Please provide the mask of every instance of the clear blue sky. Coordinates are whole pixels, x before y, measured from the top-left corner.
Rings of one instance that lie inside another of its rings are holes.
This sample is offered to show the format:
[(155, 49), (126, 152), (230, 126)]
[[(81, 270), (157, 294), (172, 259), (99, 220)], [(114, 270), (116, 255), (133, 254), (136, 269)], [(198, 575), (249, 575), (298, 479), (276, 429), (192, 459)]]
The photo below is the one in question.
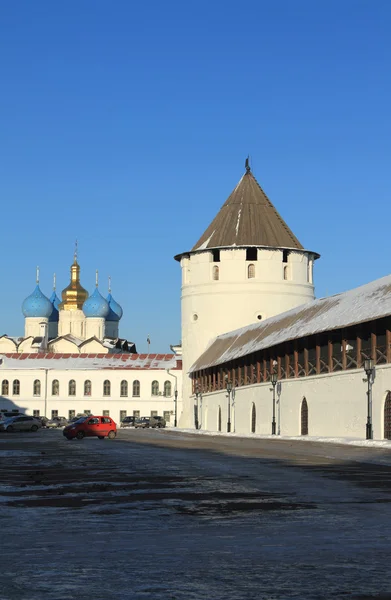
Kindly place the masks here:
[(315, 267), (316, 296), (336, 293), (390, 273), (391, 43), (391, 3), (387, 0), (286, 0), (129, 2), (125, 0), (72, 0), (60, 3), (47, 0), (16, 0), (0, 6), (0, 134), (1, 257), (0, 333), (23, 334), (22, 300), (34, 289), (36, 264), (41, 268), (41, 288), (49, 296), (53, 271), (57, 273), (59, 291), (68, 284), (75, 237), (79, 242), (82, 284), (93, 292), (95, 269), (99, 268), (103, 293), (109, 273), (112, 277), (113, 296), (124, 306), (121, 334), (136, 342), (139, 351), (145, 351), (147, 334), (151, 335), (151, 351), (165, 352), (180, 339), (180, 268), (172, 256), (192, 247), (243, 174), (245, 156), (251, 155), (254, 174), (303, 245), (323, 255)]

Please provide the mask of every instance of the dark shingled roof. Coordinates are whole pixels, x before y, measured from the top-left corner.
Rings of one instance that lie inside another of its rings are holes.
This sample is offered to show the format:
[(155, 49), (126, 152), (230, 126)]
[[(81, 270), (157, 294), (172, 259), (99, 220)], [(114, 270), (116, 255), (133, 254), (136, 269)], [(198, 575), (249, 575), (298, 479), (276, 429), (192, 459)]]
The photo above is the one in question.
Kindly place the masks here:
[(240, 246), (263, 246), (270, 247), (303, 249), (302, 245), (279, 214), (262, 189), (249, 169), (248, 169), (224, 204), (215, 218), (192, 249), (192, 251), (221, 247)]

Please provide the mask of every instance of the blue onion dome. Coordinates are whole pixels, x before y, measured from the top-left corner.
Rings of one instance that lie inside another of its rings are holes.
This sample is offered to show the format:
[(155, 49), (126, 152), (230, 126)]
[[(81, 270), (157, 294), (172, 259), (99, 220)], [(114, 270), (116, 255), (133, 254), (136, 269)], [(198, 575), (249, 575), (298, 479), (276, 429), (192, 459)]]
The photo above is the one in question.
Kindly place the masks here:
[(121, 306), (115, 301), (111, 294), (112, 293), (109, 293), (106, 299), (109, 305), (110, 311), (107, 317), (106, 318), (107, 321), (118, 321), (122, 318), (123, 314), (123, 310)]
[(50, 298), (50, 301), (53, 307), (52, 313), (51, 314), (49, 318), (49, 322), (58, 322), (59, 320), (59, 308), (60, 300), (57, 296), (56, 292), (54, 290)]
[(51, 315), (53, 310), (53, 306), (50, 300), (44, 295), (40, 289), (39, 285), (38, 283), (32, 294), (25, 299), (22, 305), (22, 310), (25, 317), (30, 317), (49, 318)]
[(82, 309), (86, 317), (93, 317), (106, 318), (110, 310), (109, 305), (107, 301), (100, 293), (97, 287), (94, 292), (84, 303)]

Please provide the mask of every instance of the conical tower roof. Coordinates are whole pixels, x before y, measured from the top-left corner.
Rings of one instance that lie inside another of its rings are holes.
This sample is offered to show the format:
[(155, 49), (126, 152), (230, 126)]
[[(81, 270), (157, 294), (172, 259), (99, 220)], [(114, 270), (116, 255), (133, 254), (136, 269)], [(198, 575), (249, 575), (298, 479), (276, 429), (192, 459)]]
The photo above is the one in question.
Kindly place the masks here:
[(192, 251), (222, 247), (241, 246), (264, 246), (262, 247), (305, 249), (277, 211), (255, 178), (248, 166), (245, 173), (212, 222), (194, 246)]

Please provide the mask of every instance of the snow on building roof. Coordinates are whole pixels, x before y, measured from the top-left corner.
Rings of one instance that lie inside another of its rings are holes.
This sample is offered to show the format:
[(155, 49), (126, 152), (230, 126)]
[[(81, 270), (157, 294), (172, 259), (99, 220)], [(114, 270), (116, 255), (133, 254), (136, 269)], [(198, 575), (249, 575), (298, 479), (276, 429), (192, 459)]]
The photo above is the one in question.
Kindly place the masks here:
[(316, 300), (270, 318), (260, 323), (255, 323), (219, 336), (212, 341), (204, 352), (192, 366), (189, 372), (194, 372), (233, 360), (257, 351), (267, 348), (292, 340), (377, 319), (391, 315), (391, 275), (380, 279), (346, 292), (329, 297)]
[(178, 361), (174, 354), (75, 354), (53, 353), (7, 353), (0, 355), (2, 362), (1, 367), (4, 369), (25, 369), (88, 370), (106, 369), (123, 370), (131, 370), (182, 369), (181, 361)]

